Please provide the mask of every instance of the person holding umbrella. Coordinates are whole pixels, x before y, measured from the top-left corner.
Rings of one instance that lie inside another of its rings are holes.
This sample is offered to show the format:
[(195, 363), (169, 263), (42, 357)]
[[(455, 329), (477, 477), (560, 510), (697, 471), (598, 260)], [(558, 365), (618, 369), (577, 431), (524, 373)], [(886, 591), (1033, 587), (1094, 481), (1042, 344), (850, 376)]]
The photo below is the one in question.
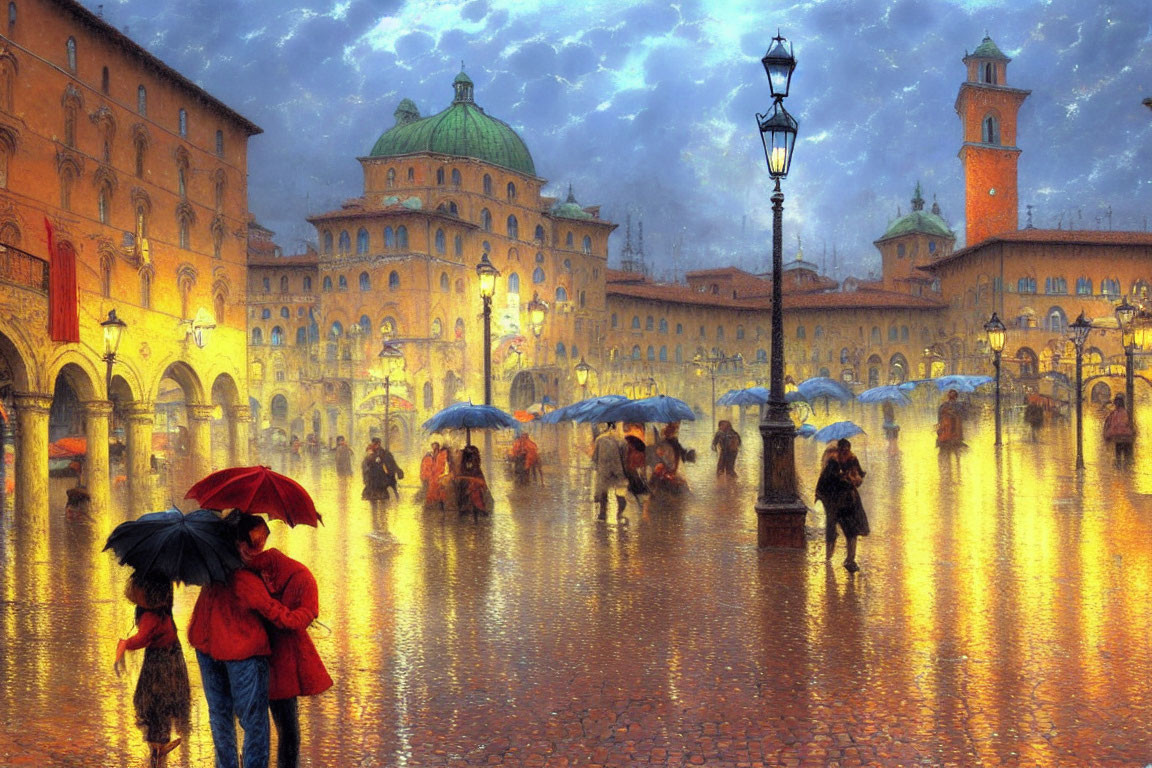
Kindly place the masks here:
[(627, 478), (623, 457), (624, 449), (622, 442), (614, 434), (614, 425), (605, 423), (600, 426), (592, 450), (592, 459), (596, 474), (594, 495), (598, 508), (598, 520), (605, 522), (609, 490), (615, 495), (617, 508), (617, 519), (621, 519), (626, 508)]
[[(300, 735), (298, 697), (317, 695), (329, 689), (333, 683), (307, 631), (273, 628), (268, 629), (271, 652), (269, 659), (269, 696), (270, 712), (278, 734), (277, 768), (296, 768), (299, 763)], [(247, 516), (240, 521), (241, 528), (247, 530), (247, 538), (239, 541), (238, 550), (245, 567), (259, 575), (271, 595), (288, 609), (306, 611), (314, 621), (319, 615), (318, 588), (314, 577), (306, 566), (274, 548), (264, 549), (271, 530), (261, 517)]]
[(836, 526), (840, 526), (846, 538), (847, 552), (844, 566), (851, 574), (860, 570), (855, 560), (857, 537), (870, 535), (870, 527), (858, 491), (866, 473), (851, 450), (851, 442), (842, 438), (837, 441), (835, 453), (827, 453), (816, 487), (815, 496), (825, 506), (826, 520), (826, 560), (830, 561), (834, 552), (837, 535)]

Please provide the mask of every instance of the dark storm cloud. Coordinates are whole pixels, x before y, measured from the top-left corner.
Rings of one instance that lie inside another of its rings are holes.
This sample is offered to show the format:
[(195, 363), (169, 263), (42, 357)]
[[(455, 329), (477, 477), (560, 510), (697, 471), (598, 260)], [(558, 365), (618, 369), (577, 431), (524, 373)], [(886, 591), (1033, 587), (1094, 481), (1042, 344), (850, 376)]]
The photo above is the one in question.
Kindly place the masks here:
[(1009, 84), (1033, 90), (1020, 117), (1020, 201), (1035, 206), (1036, 225), (1106, 226), (1109, 205), (1116, 228), (1142, 228), (1149, 210), (1152, 115), (1139, 101), (1152, 93), (1152, 35), (1145, 0), (1029, 0), (997, 3), (990, 0), (814, 0), (779, 11), (776, 2), (652, 2), (575, 4), (524, 0), (296, 2), (280, 0), (126, 0), (106, 7), (107, 19), (266, 130), (250, 144), (250, 207), (290, 251), (312, 232), (303, 218), (360, 193), (361, 175), (357, 161), (390, 125), (399, 98), (411, 97), (426, 116), (451, 102), (451, 80), (464, 61), (480, 105), (521, 132), (551, 193), (561, 195), (571, 181), (582, 204), (599, 204), (608, 218), (643, 217), (649, 253), (658, 272), (668, 270), (671, 243), (684, 239), (680, 266), (729, 262), (762, 269), (769, 241), (768, 180), (752, 114), (770, 106), (760, 59), (778, 25), (795, 43), (799, 64), (788, 108), (802, 121), (793, 172), (786, 182), (786, 240), (790, 251), (801, 234), (807, 258), (819, 261), (821, 247), (834, 245), (859, 274), (878, 264), (872, 244), (899, 210), (906, 211), (917, 179), (962, 235), (963, 197), (959, 121), (952, 108), (964, 71), (960, 60), (988, 31), (1010, 57)]

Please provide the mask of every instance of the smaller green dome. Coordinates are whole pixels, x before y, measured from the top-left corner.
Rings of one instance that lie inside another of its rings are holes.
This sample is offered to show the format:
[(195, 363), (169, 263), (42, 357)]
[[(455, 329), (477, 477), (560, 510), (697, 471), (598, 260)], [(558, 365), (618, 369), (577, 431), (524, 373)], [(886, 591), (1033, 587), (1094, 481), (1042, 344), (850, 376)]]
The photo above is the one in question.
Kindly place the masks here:
[(990, 37), (986, 35), (979, 46), (973, 52), (970, 56), (978, 58), (989, 58), (1010, 61), (1009, 57), (1002, 53), (998, 47)]
[(468, 77), (464, 71), (461, 71), (454, 79), (453, 83), (456, 84), (464, 83), (469, 84), (473, 84), (473, 81)]
[(916, 185), (912, 202), (912, 211), (906, 215), (900, 217), (891, 223), (880, 240), (884, 240), (902, 235), (918, 233), (936, 236), (955, 240), (955, 236), (941, 216), (939, 206), (934, 203), (931, 213), (924, 211), (924, 201), (919, 180)]
[(551, 210), (551, 214), (555, 217), (573, 219), (591, 219), (592, 215), (585, 211), (583, 209), (575, 199), (571, 184), (569, 184), (568, 194), (566, 200), (562, 203), (555, 204)]

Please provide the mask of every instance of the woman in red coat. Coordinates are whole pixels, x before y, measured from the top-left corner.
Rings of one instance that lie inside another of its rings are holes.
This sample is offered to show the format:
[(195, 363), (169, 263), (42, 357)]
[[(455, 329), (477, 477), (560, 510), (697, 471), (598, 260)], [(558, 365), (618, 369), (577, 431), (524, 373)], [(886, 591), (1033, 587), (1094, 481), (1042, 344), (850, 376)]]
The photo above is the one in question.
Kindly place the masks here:
[[(290, 630), (271, 628), (269, 634), (271, 649), (269, 668), (269, 693), (270, 711), (278, 733), (277, 768), (296, 768), (299, 762), (300, 734), (297, 697), (320, 694), (331, 687), (333, 683), (306, 629)], [(249, 534), (250, 546), (241, 544), (240, 552), (247, 568), (259, 574), (271, 595), (292, 611), (301, 610), (309, 613), (313, 620), (319, 615), (318, 591), (315, 579), (307, 567), (276, 549), (263, 549), (269, 530), (261, 518), (255, 518), (263, 524)]]

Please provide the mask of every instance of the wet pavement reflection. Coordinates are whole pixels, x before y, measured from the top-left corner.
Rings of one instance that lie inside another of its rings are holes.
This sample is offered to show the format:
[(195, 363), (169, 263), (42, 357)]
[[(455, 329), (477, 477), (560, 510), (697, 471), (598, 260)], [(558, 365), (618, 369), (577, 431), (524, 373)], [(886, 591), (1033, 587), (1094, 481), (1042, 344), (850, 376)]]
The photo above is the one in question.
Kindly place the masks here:
[[(810, 514), (807, 551), (757, 551), (753, 508), (761, 447), (751, 413), (738, 426), (744, 439), (737, 482), (717, 482), (708, 425), (684, 425), (683, 442), (701, 455), (686, 471), (695, 495), (676, 506), (639, 511), (630, 501), (626, 524), (596, 523), (583, 427), (543, 428), (537, 437), (548, 462), (545, 485), (513, 489), (498, 467), (486, 466), (496, 500), (495, 515), (477, 523), (415, 502), (419, 451), (403, 455), (402, 500), (374, 507), (361, 499), (358, 479), (337, 479), (330, 456), (268, 459), (297, 477), (316, 497), (326, 524), (317, 530), (273, 525), (271, 544), (311, 566), (320, 585), (322, 624), (311, 631), (336, 683), (329, 693), (301, 701), (305, 766), (600, 765), (1141, 765), (1152, 762), (1152, 705), (1146, 684), (1152, 664), (1150, 471), (1116, 471), (1100, 438), (1100, 415), (1091, 411), (1085, 430), (1086, 472), (1074, 473), (1073, 425), (1058, 421), (1031, 444), (1010, 413), (1007, 445), (994, 451), (989, 413), (969, 425), (969, 450), (959, 457), (937, 458), (931, 404), (903, 410), (897, 451), (883, 440), (878, 409), (818, 410), (817, 424), (852, 417), (870, 433), (853, 441), (868, 475), (862, 491), (874, 531), (860, 546), (861, 573), (852, 576), (840, 565), (844, 548), (825, 564), (821, 509)], [(130, 701), (140, 654), (130, 654), (127, 676), (111, 671), (116, 639), (131, 632), (132, 608), (121, 596), (127, 573), (99, 548), (123, 511), (83, 524), (65, 522), (60, 503), (46, 521), (8, 515), (0, 542), (0, 765), (133, 766), (146, 764)], [(195, 660), (184, 642), (193, 684), (193, 730), (169, 765), (211, 767), (212, 749)], [(808, 504), (821, 446), (797, 440), (797, 463)], [(183, 637), (197, 588), (178, 589), (175, 613)]]

